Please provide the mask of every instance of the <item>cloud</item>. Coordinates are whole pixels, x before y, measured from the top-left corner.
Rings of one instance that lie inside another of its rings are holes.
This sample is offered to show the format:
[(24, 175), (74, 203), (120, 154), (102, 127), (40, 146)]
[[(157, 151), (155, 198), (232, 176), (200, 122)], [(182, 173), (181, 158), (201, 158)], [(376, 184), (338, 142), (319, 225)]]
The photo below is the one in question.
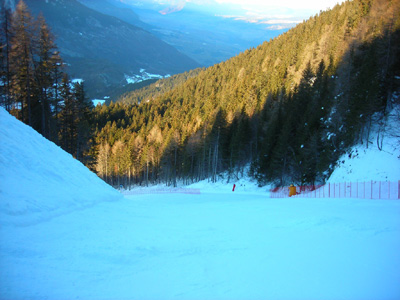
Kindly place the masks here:
[[(161, 14), (164, 15), (180, 11), (184, 8), (187, 2), (186, 0), (171, 0), (167, 2), (170, 2), (168, 7), (160, 11)], [(161, 2), (160, 4), (162, 4)]]
[(327, 8), (331, 8), (337, 4), (343, 2), (343, 0), (253, 0), (140, 0), (119, 0), (126, 2), (126, 1), (140, 3), (146, 2), (156, 4), (161, 6), (160, 11), (161, 14), (169, 14), (184, 9), (187, 3), (195, 4), (206, 8), (209, 12), (217, 14), (221, 17), (252, 23), (263, 24), (270, 24), (270, 28), (278, 28), (271, 25), (279, 25), (285, 28), (290, 28), (322, 10), (326, 10)]
[(214, 0), (218, 3), (225, 4), (236, 4), (241, 6), (247, 10), (261, 10), (266, 11), (265, 9), (287, 8), (291, 9), (314, 10), (318, 11), (321, 10), (326, 10), (327, 8), (331, 8), (338, 3), (344, 2), (341, 0), (305, 0), (301, 1), (297, 0), (278, 0), (280, 1), (272, 0)]
[[(240, 6), (243, 10), (248, 11), (260, 11), (265, 12), (271, 9), (274, 10), (281, 8), (285, 8), (293, 10), (313, 10), (317, 12), (320, 10), (326, 10), (327, 8), (331, 8), (335, 5), (344, 1), (345, 0), (301, 0), (303, 1), (295, 0), (226, 0), (120, 0), (121, 2), (130, 3), (135, 3), (137, 4), (141, 2), (153, 3), (157, 3), (161, 5), (175, 6), (179, 6), (183, 5), (188, 2), (200, 5), (222, 4), (227, 5), (233, 5)], [(7, 1), (14, 1), (12, 0), (4, 0)]]
[(219, 15), (220, 17), (233, 19), (238, 21), (242, 21), (250, 23), (263, 24), (272, 25), (265, 29), (272, 30), (277, 30), (290, 28), (295, 26), (304, 20), (298, 17), (293, 14), (264, 14), (253, 12), (247, 12), (243, 15)]
[(268, 30), (282, 30), (287, 29), (292, 27), (293, 26), (281, 25), (272, 25), (274, 26), (269, 26), (265, 28)]
[(214, 0), (222, 5), (235, 5), (241, 9), (233, 14), (222, 14), (221, 16), (225, 18), (229, 18), (240, 21), (244, 21), (250, 23), (263, 24), (272, 25), (265, 28), (268, 30), (278, 30), (291, 28), (312, 16), (323, 10), (334, 7), (338, 3), (344, 2), (341, 0), (305, 0), (301, 1), (297, 0)]

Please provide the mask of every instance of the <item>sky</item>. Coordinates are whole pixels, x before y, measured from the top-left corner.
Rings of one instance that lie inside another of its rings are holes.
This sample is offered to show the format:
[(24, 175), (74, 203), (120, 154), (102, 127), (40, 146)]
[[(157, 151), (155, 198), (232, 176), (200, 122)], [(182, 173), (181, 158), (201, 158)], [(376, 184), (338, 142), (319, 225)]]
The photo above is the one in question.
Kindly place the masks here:
[(297, 0), (144, 0), (140, 1), (134, 0), (121, 0), (128, 2), (147, 2), (156, 3), (165, 7), (163, 14), (182, 10), (190, 4), (195, 5), (202, 9), (208, 7), (210, 12), (221, 17), (261, 24), (265, 24), (267, 29), (282, 29), (291, 27), (326, 9), (332, 8), (338, 3), (344, 2), (341, 0), (305, 0), (301, 1)]

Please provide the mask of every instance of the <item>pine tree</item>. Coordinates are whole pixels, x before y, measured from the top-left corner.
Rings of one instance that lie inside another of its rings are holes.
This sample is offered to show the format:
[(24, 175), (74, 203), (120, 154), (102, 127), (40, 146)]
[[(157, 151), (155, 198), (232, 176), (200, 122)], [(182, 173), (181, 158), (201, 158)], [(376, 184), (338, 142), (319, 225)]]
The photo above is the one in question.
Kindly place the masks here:
[(33, 125), (33, 108), (36, 103), (35, 99), (33, 98), (34, 92), (34, 59), (35, 51), (33, 39), (34, 39), (35, 29), (33, 19), (26, 5), (23, 1), (20, 1), (17, 6), (12, 19), (12, 37), (11, 44), (12, 46), (10, 56), (11, 56), (10, 65), (13, 71), (12, 86), (11, 90), (14, 98), (17, 104), (17, 109), (21, 111), (18, 115), (19, 119), (31, 126)]
[(57, 144), (59, 142), (58, 138), (59, 138), (58, 134), (59, 130), (59, 114), (61, 107), (62, 97), (61, 99), (60, 94), (62, 79), (64, 76), (63, 67), (63, 63), (58, 51), (54, 51), (52, 55), (50, 60), (51, 64), (51, 69), (50, 67), (52, 81), (53, 80), (51, 88), (51, 95), (50, 104), (52, 108), (52, 116), (53, 120), (52, 124), (49, 128), (50, 130), (49, 134), (49, 138)]
[(0, 8), (0, 18), (1, 22), (0, 35), (0, 80), (1, 83), (0, 88), (0, 98), (0, 103), (7, 111), (11, 111), (12, 105), (12, 101), (10, 89), (12, 76), (10, 66), (11, 39), (12, 35), (11, 28), (11, 21), (12, 15), (11, 10), (7, 7), (5, 7), (5, 2), (3, 1)]
[(85, 154), (89, 149), (90, 145), (89, 144), (92, 136), (92, 132), (93, 114), (92, 116), (93, 103), (85, 95), (84, 86), (84, 82), (78, 82), (74, 84), (74, 98), (76, 99), (77, 111), (76, 120), (77, 124), (76, 151), (76, 158), (85, 163), (89, 163)]
[(216, 182), (218, 173), (223, 167), (223, 162), (222, 160), (225, 150), (222, 146), (227, 144), (226, 141), (227, 135), (226, 131), (227, 127), (226, 115), (222, 109), (219, 109), (216, 114), (215, 119), (210, 135), (210, 144), (209, 161), (211, 173), (211, 178), (212, 182)]
[(41, 105), (41, 127), (38, 131), (45, 137), (50, 138), (51, 115), (52, 117), (51, 105), (54, 95), (52, 95), (52, 89), (55, 79), (53, 75), (59, 71), (54, 70), (60, 68), (53, 62), (56, 51), (56, 47), (54, 43), (54, 39), (42, 15), (41, 14), (38, 18), (39, 35), (38, 40), (38, 58), (36, 63), (35, 72), (36, 83), (37, 83), (39, 101)]
[(70, 87), (71, 83), (69, 79), (67, 74), (65, 74), (62, 81), (61, 92), (61, 98), (63, 99), (64, 105), (60, 113), (60, 133), (59, 131), (60, 139), (59, 137), (61, 147), (66, 151), (73, 155), (76, 155), (77, 143), (77, 127), (78, 123), (77, 114), (78, 110), (77, 101), (74, 96), (72, 92)]

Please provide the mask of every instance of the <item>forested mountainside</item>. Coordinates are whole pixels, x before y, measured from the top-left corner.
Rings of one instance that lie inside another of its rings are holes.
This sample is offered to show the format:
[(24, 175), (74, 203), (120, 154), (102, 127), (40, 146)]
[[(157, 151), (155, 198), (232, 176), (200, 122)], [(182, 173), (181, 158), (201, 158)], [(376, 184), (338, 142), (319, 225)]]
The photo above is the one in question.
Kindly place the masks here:
[(74, 78), (81, 78), (85, 80), (86, 92), (90, 98), (109, 96), (118, 88), (127, 84), (126, 76), (141, 75), (140, 70), (144, 69), (151, 74), (165, 75), (181, 73), (200, 66), (198, 63), (147, 31), (114, 17), (100, 13), (87, 7), (75, 0), (24, 0), (34, 16), (42, 14), (55, 36), (61, 57), (68, 65), (68, 73)]
[(197, 68), (184, 73), (178, 74), (162, 80), (158, 80), (154, 83), (137, 90), (124, 93), (120, 95), (116, 102), (131, 103), (139, 104), (143, 102), (148, 102), (163, 94), (172, 90), (176, 87), (186, 82), (190, 78), (196, 77), (202, 70), (205, 70), (205, 68)]
[[(207, 178), (215, 181), (219, 173), (227, 170), (234, 179), (250, 163), (252, 175), (262, 184), (269, 182), (282, 185), (292, 182), (300, 184), (311, 184), (325, 181), (333, 170), (339, 156), (355, 143), (374, 143), (368, 138), (371, 126), (380, 122), (392, 105), (399, 88), (400, 69), (399, 28), (399, 1), (375, 0), (355, 0), (346, 2), (311, 18), (284, 34), (225, 62), (200, 71), (198, 75), (190, 78), (170, 90), (152, 98), (148, 88), (141, 94), (125, 95), (124, 104), (118, 103), (95, 108), (96, 130), (92, 155), (96, 157), (93, 167), (103, 179), (115, 184), (137, 183), (161, 181), (171, 184), (180, 179), (190, 182)], [(160, 81), (152, 86), (156, 94), (166, 81)], [(152, 100), (136, 104), (146, 98)]]

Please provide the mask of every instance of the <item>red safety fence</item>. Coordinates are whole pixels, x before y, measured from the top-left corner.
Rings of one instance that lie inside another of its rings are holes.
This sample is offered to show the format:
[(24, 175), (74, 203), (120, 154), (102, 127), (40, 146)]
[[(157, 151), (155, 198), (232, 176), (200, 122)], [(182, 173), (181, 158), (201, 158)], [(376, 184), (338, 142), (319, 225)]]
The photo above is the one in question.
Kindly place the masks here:
[(127, 196), (131, 195), (152, 194), (170, 194), (174, 193), (187, 194), (200, 194), (200, 189), (184, 188), (138, 188), (134, 188), (130, 190), (125, 190), (121, 191), (122, 194)]
[[(400, 199), (400, 181), (368, 181), (366, 182), (352, 182), (328, 183), (324, 185), (310, 186), (297, 186), (296, 188), (297, 196), (311, 198), (351, 198), (374, 199)], [(277, 188), (271, 189), (271, 198), (284, 198), (289, 197), (289, 187), (281, 187)]]

